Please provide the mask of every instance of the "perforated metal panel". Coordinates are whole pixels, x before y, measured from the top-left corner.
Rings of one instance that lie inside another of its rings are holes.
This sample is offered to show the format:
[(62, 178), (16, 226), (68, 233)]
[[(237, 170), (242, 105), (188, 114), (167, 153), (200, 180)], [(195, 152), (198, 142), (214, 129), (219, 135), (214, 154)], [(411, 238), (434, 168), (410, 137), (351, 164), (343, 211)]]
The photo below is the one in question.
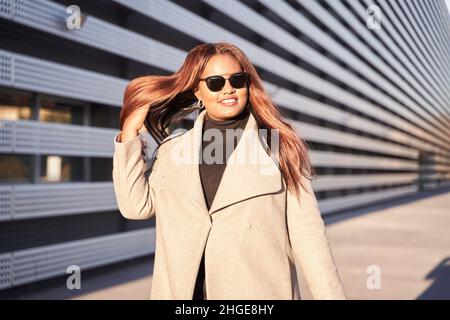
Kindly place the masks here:
[(13, 8), (12, 1), (10, 0), (0, 0), (0, 17), (7, 18), (11, 18), (13, 15)]
[(359, 136), (354, 134), (343, 132), (339, 130), (328, 128), (323, 128), (319, 126), (300, 122), (298, 121), (291, 121), (296, 129), (304, 139), (310, 140), (322, 143), (342, 146), (364, 150), (389, 154), (396, 156), (405, 157), (417, 160), (419, 152), (415, 149), (388, 142), (366, 137)]
[(117, 206), (112, 182), (100, 182), (78, 183), (60, 183), (0, 186), (0, 220), (12, 220), (56, 216), (73, 214), (90, 213), (109, 210), (117, 210)]
[[(271, 21), (237, 0), (231, 0), (223, 2), (218, 2), (214, 0), (202, 0), (205, 2), (228, 15), (250, 29), (258, 33), (298, 57), (301, 58), (322, 71), (330, 73), (335, 78), (349, 85), (355, 89), (406, 118), (430, 130), (437, 137), (441, 136), (446, 138), (442, 131), (449, 130), (433, 117), (436, 113), (434, 109), (430, 108), (427, 112), (405, 95), (400, 93), (385, 81), (376, 81), (380, 86), (398, 99), (408, 107), (406, 108), (402, 106), (394, 100), (375, 87), (364, 81), (360, 81), (360, 78), (335, 61), (313, 49), (305, 43)], [(413, 110), (422, 115), (423, 119), (412, 112), (408, 108)], [(330, 52), (336, 52), (336, 48), (328, 46)], [(370, 72), (372, 78), (381, 79), (381, 77), (373, 77), (374, 73)], [(305, 27), (302, 31), (309, 34)], [(354, 58), (349, 65), (353, 65)], [(425, 108), (430, 106), (427, 102)]]
[(13, 148), (13, 144), (15, 139), (14, 135), (15, 129), (15, 123), (14, 121), (10, 121), (0, 120), (0, 152), (12, 152)]
[[(319, 5), (314, 2), (309, 2), (307, 8), (312, 12), (326, 25), (340, 34), (347, 42), (352, 44), (352, 48), (368, 59), (388, 78), (392, 80), (406, 92), (427, 107), (428, 103), (422, 97), (426, 98), (438, 109), (445, 112), (442, 107), (444, 105), (442, 99), (439, 95), (435, 96), (429, 94), (417, 80), (410, 75), (404, 67), (393, 59), (388, 60), (399, 69), (401, 74), (408, 82), (402, 80), (397, 73), (393, 71), (391, 67), (382, 60), (379, 55), (368, 48), (361, 39), (356, 37), (353, 33), (345, 31), (345, 27), (341, 25), (337, 18), (329, 13)], [(258, 0), (299, 30), (306, 33), (313, 39), (349, 65), (356, 69), (372, 81), (378, 84), (395, 95), (399, 95), (394, 88), (383, 78), (374, 73), (367, 63), (355, 55), (351, 54), (347, 48), (300, 13), (293, 9), (290, 5), (283, 1)], [(378, 46), (377, 39), (373, 38), (373, 43)], [(404, 29), (400, 29), (404, 35), (408, 35)], [(369, 30), (362, 30), (368, 35), (370, 35)], [(334, 5), (341, 5), (335, 1)], [(402, 24), (398, 24), (400, 28), (403, 28)], [(382, 2), (383, 8), (386, 2)], [(265, 31), (263, 27), (261, 31)]]
[[(61, 36), (67, 37), (72, 32), (67, 32), (61, 24), (55, 25), (47, 21), (60, 20), (56, 19), (52, 19), (52, 15), (47, 12), (49, 11), (54, 12), (54, 15), (58, 17), (65, 14), (62, 6), (56, 5), (47, 1), (41, 1), (39, 6), (35, 7), (35, 12), (46, 11), (42, 14), (39, 14), (39, 20), (35, 20), (25, 19), (26, 15), (20, 16), (24, 19), (15, 18), (15, 21), (23, 23), (27, 23), (31, 26), (42, 29), (44, 25), (51, 29), (51, 30), (43, 28), (48, 32), (56, 33)], [(115, 34), (120, 30), (113, 29), (116, 28), (121, 29), (120, 31), (127, 31), (114, 26), (106, 24), (102, 30), (109, 35), (105, 38), (115, 38)], [(173, 58), (173, 48), (165, 45), (157, 50), (161, 56)], [(156, 2), (151, 4), (156, 6), (154, 10), (160, 10), (173, 9), (173, 4), (169, 4)], [(83, 29), (83, 32), (79, 32), (77, 37), (72, 40), (79, 41), (87, 34), (89, 34), (89, 29)], [(183, 16), (192, 14), (183, 9), (178, 7), (176, 11), (178, 15)], [(169, 66), (165, 61), (158, 61), (153, 62), (160, 67), (165, 68)], [(17, 6), (16, 11), (27, 11), (26, 2), (21, 4), (21, 6)], [(126, 50), (130, 57), (139, 60), (137, 55), (133, 53), (133, 50)], [(111, 52), (115, 52), (113, 46), (107, 44), (103, 49)], [(136, 7), (144, 8), (148, 7), (145, 2), (135, 3)], [(90, 41), (89, 44), (95, 46), (97, 41)], [(95, 36), (100, 36), (100, 34), (97, 27)], [(131, 6), (134, 4), (129, 2), (125, 5)], [(179, 52), (179, 58), (185, 54), (183, 53)], [(424, 144), (426, 148), (430, 148), (430, 145)], [(96, 23), (102, 23), (99, 19)], [(145, 39), (140, 39), (142, 43)], [(414, 143), (414, 139), (410, 139)], [(281, 103), (285, 103), (283, 100)], [(106, 37), (101, 37), (102, 39)], [(402, 134), (396, 133), (398, 135)]]
[(114, 150), (113, 139), (118, 130), (114, 129), (100, 128), (85, 126), (43, 122), (30, 120), (19, 120), (15, 121), (5, 120), (0, 120), (0, 152), (4, 153), (39, 154), (51, 154), (71, 156), (111, 157)]
[[(131, 34), (126, 34), (126, 30), (120, 28), (110, 24), (102, 24), (103, 22), (90, 16), (90, 21), (94, 21), (98, 28), (88, 28), (89, 23), (86, 23), (86, 28), (81, 32), (68, 32), (65, 28), (64, 19), (66, 15), (64, 7), (47, 1), (38, 1), (32, 4), (26, 1), (17, 1), (13, 6), (12, 1), (4, 2), (5, 11), (10, 13), (4, 15), (12, 18), (14, 21), (22, 23), (66, 37), (78, 41), (91, 40), (87, 43), (92, 46), (98, 46), (99, 38), (101, 42), (108, 38), (106, 34), (115, 41), (104, 43), (103, 49), (114, 52), (114, 43), (123, 33), (125, 39), (129, 38)], [(192, 36), (200, 37), (199, 32), (204, 32), (201, 27), (208, 26), (209, 34), (216, 34), (223, 31), (218, 27), (207, 21), (184, 9), (173, 4), (162, 1), (155, 1), (151, 2), (145, 1), (118, 1), (122, 4), (144, 12), (146, 14), (153, 14), (153, 18), (159, 18), (162, 22), (171, 24), (184, 32), (190, 32)], [(177, 59), (173, 49), (165, 45), (162, 52), (160, 47), (156, 51), (163, 54), (158, 54), (159, 57), (170, 57), (167, 61), (178, 61), (183, 57), (185, 53), (178, 51), (178, 60)], [(119, 41), (120, 45), (127, 48), (128, 57), (139, 60), (138, 54), (134, 53), (133, 46), (123, 46), (124, 41)], [(172, 12), (171, 16), (175, 16), (180, 19), (173, 20), (169, 19), (164, 21), (159, 13)], [(143, 37), (130, 42), (133, 44), (142, 43), (149, 39)], [(195, 22), (192, 28), (183, 29), (184, 24), (189, 21), (192, 25), (192, 21)], [(250, 24), (253, 19), (249, 19), (249, 13), (246, 11), (245, 21)], [(307, 8), (312, 10), (320, 7), (310, 3)], [(166, 62), (158, 61), (157, 65), (170, 66)], [(256, 17), (254, 13), (250, 13), (252, 17)], [(256, 52), (263, 53), (259, 48)], [(162, 43), (155, 42), (155, 46)], [(399, 109), (400, 113), (406, 110)], [(253, 47), (250, 53), (256, 49)], [(261, 19), (257, 16), (259, 23)], [(435, 140), (438, 144), (441, 141)], [(332, 4), (336, 6), (340, 4)], [(89, 35), (93, 35), (92, 39)]]
[(383, 200), (386, 200), (415, 193), (419, 190), (417, 185), (408, 186), (397, 188), (393, 188), (386, 190), (376, 191), (360, 194), (349, 195), (345, 196), (335, 197), (327, 199), (320, 201), (319, 206), (322, 215), (332, 213), (338, 210), (347, 210), (368, 204)]
[[(34, 27), (62, 37), (69, 38), (74, 41), (81, 42), (96, 47), (100, 47), (104, 50), (122, 55), (145, 63), (149, 63), (164, 69), (173, 70), (180, 64), (182, 59), (186, 53), (176, 48), (168, 46), (164, 44), (141, 36), (134, 38), (136, 34), (124, 29), (101, 21), (93, 17), (89, 17), (88, 22), (83, 26), (83, 30), (78, 30), (70, 33), (66, 28), (62, 20), (66, 15), (64, 7), (47, 1), (40, 1), (38, 6), (25, 2), (15, 3), (14, 11), (18, 12), (14, 17), (10, 16), (14, 21)], [(305, 113), (313, 113), (315, 109), (305, 108), (302, 110), (302, 103), (292, 103), (286, 98), (286, 92), (297, 99), (302, 99), (302, 96), (288, 90), (280, 88), (270, 83), (266, 83), (267, 89), (276, 96), (273, 98), (279, 103), (294, 110), (298, 110)], [(152, 59), (142, 56), (139, 52), (149, 52), (148, 48), (140, 51), (135, 48), (143, 48), (147, 46), (152, 46), (157, 53)], [(129, 5), (142, 9), (150, 7), (145, 2), (133, 3), (128, 2)], [(170, 4), (164, 4), (154, 3), (158, 6), (154, 10), (169, 11), (173, 7), (165, 7)], [(431, 151), (432, 146), (412, 139), (411, 143), (415, 143), (421, 148), (427, 148)], [(182, 16), (191, 14), (183, 9), (176, 11), (178, 15)], [(119, 40), (119, 48), (123, 50), (116, 49), (118, 35), (124, 35), (125, 39)], [(396, 139), (402, 138), (402, 133), (396, 132)], [(28, 15), (34, 15), (33, 19), (29, 19)], [(367, 130), (374, 126), (375, 124), (371, 126), (366, 126)], [(284, 92), (285, 94), (281, 96), (279, 91)], [(322, 113), (322, 117), (330, 113)], [(347, 123), (351, 126), (357, 124)], [(28, 10), (31, 5), (33, 10)], [(6, 7), (12, 7), (11, 3)], [(359, 119), (361, 123), (365, 119)], [(386, 131), (386, 127), (380, 131)], [(353, 115), (354, 120), (358, 118)], [(119, 100), (116, 104), (120, 104)], [(195, 118), (191, 115), (191, 119)]]
[(310, 154), (312, 162), (317, 166), (344, 168), (366, 168), (379, 169), (402, 170), (418, 170), (418, 161), (398, 159), (378, 156), (367, 156), (363, 155), (339, 153), (330, 151), (324, 151), (312, 150)]
[(0, 50), (1, 67), (0, 70), (0, 85), (15, 87), (22, 89), (39, 92), (102, 103), (115, 106), (119, 105), (125, 88), (128, 81), (113, 77), (77, 68), (51, 62), (3, 50)]
[(13, 81), (13, 59), (12, 55), (0, 50), (0, 84), (7, 86), (11, 85)]
[[(0, 220), (20, 219), (46, 217), (60, 215), (86, 213), (117, 209), (112, 182), (94, 182), (92, 183), (56, 183), (21, 185), (6, 185), (0, 186)], [(113, 139), (118, 130), (110, 129), (42, 122), (36, 121), (18, 121), (0, 120), (0, 152), (4, 153), (64, 155), (69, 156), (111, 157), (113, 152)], [(143, 137), (149, 142), (146, 153), (149, 158), (156, 147), (156, 143), (148, 133), (143, 133)]]
[(0, 185), (0, 221), (5, 220), (9, 220), (12, 218), (12, 214), (14, 211), (14, 190), (13, 186), (7, 185)]
[[(96, 156), (111, 157), (113, 150), (112, 139), (117, 130), (70, 125), (46, 123), (35, 121), (12, 121), (0, 120), (0, 152), (31, 154), (37, 153), (44, 154), (72, 155), (81, 156)], [(351, 134), (328, 128), (324, 128), (295, 121), (291, 121), (305, 139), (321, 142), (379, 152), (405, 157), (418, 158), (418, 150), (390, 143)], [(147, 135), (146, 139), (150, 141), (154, 139)], [(156, 144), (152, 143), (153, 149)]]
[(426, 150), (432, 152), (440, 152), (441, 149), (431, 144), (422, 141), (395, 129), (348, 112), (339, 109), (322, 102), (301, 95), (286, 89), (265, 82), (265, 85), (271, 95), (272, 100), (277, 104), (282, 105), (296, 111), (318, 118), (341, 124), (354, 129), (365, 132), (410, 146), (422, 150)]
[(68, 39), (82, 43), (86, 45), (111, 52), (147, 64), (160, 65), (164, 65), (167, 70), (176, 71), (181, 65), (185, 57), (186, 53), (179, 49), (167, 46), (165, 44), (143, 36), (139, 34), (101, 20), (93, 16), (88, 15), (81, 29), (77, 30), (69, 30), (66, 25), (66, 19), (70, 16), (66, 12), (66, 7), (62, 5), (44, 0), (24, 1), (2, 0), (5, 12), (4, 17), (19, 23)]
[(376, 186), (404, 184), (413, 184), (417, 183), (418, 174), (414, 172), (415, 173), (400, 173), (378, 174), (338, 175), (322, 175), (312, 181), (312, 186), (315, 191), (322, 191), (342, 189), (346, 189)]
[(8, 288), (12, 286), (12, 254), (8, 253), (6, 254), (0, 254), (0, 289)]
[[(186, 33), (204, 42), (213, 42), (223, 40), (232, 42), (245, 51), (254, 63), (282, 77), (312, 90), (326, 91), (328, 95), (334, 99), (343, 103), (358, 111), (363, 112), (371, 116), (392, 124), (404, 130), (425, 138), (446, 148), (448, 147), (448, 142), (442, 141), (435, 136), (424, 131), (412, 124), (399, 117), (396, 117), (374, 104), (318, 76), (264, 49), (201, 17), (169, 1), (159, 0), (148, 1), (142, 0), (113, 0), (132, 9), (147, 15), (184, 33)], [(397, 105), (390, 106), (403, 114), (406, 110), (400, 110)], [(354, 83), (346, 81), (349, 87), (353, 87)], [(335, 74), (332, 76), (339, 76)]]
[(108, 264), (154, 253), (155, 247), (155, 228), (147, 228), (147, 229), (76, 241), (55, 245), (22, 250), (0, 255), (0, 289), (3, 289), (66, 274), (67, 267), (71, 265), (76, 265), (80, 267), (81, 271)]
[[(148, 15), (181, 31), (197, 38), (205, 37), (210, 40), (218, 36), (233, 40), (234, 42), (244, 46), (257, 64), (265, 58), (271, 57), (275, 59), (277, 67), (281, 66), (284, 68), (272, 72), (283, 73), (288, 79), (293, 72), (284, 72), (288, 64), (280, 58), (272, 56), (265, 50), (255, 46), (233, 34), (181, 7), (166, 1), (123, 1), (117, 0), (117, 2)], [(104, 32), (113, 39), (118, 39), (124, 30), (110, 24), (102, 24), (103, 22), (95, 18), (91, 19), (98, 28), (94, 28), (90, 29), (86, 27), (82, 32), (75, 33), (67, 32), (64, 25), (60, 23), (61, 19), (65, 17), (64, 7), (47, 1), (40, 1), (35, 5), (31, 5), (26, 2), (16, 2), (13, 7), (11, 3), (4, 5), (9, 8), (9, 12), (14, 12), (14, 15), (8, 14), (15, 21), (29, 25), (65, 37), (70, 37), (74, 40), (79, 42), (89, 39), (90, 34), (96, 36), (90, 40), (97, 39)], [(269, 25), (267, 21), (254, 12), (247, 10), (240, 10), (238, 15), (233, 16), (234, 19), (240, 19), (247, 24), (250, 29), (256, 22)], [(316, 4), (308, 4), (307, 8), (322, 19), (325, 19), (326, 11)], [(336, 10), (352, 23), (355, 21), (340, 4), (333, 4)], [(287, 36), (287, 33), (270, 25), (274, 32), (268, 36), (273, 37), (277, 34), (282, 38)], [(105, 42), (104, 50), (114, 52), (114, 43), (110, 42)], [(349, 39), (350, 43), (359, 49), (363, 48), (359, 42), (354, 39)], [(173, 48), (164, 45), (164, 56), (170, 53), (174, 53)], [(373, 116), (383, 114), (383, 110), (377, 108), (373, 108)], [(137, 59), (138, 55), (134, 50), (127, 50), (133, 59)], [(239, 3), (232, 1), (227, 3), (227, 5), (239, 6), (242, 9), (246, 9)], [(312, 74), (305, 74), (306, 81), (312, 83)], [(416, 133), (425, 134), (410, 126), (411, 132)], [(409, 143), (422, 143), (413, 138), (409, 138)], [(300, 50), (295, 54), (306, 55), (308, 51)], [(408, 111), (399, 108), (396, 104), (395, 107), (401, 114)], [(309, 25), (309, 28), (313, 31), (318, 31), (317, 27)], [(163, 13), (171, 12), (170, 17), (163, 17)], [(159, 60), (156, 64), (167, 66), (164, 62)], [(385, 115), (391, 119), (385, 121), (397, 121), (390, 116), (392, 115)], [(145, 43), (146, 38), (140, 38), (138, 42)], [(88, 43), (93, 46), (97, 45), (95, 40)], [(331, 19), (331, 23), (338, 27), (334, 19)], [(357, 8), (352, 4), (357, 9), (357, 13), (361, 15), (362, 11)], [(433, 136), (434, 142), (442, 143)], [(330, 48), (337, 52), (337, 47), (331, 47), (330, 43)], [(297, 68), (293, 68), (294, 71), (305, 71)], [(347, 102), (356, 101), (354, 97)], [(28, 15), (34, 15), (39, 16), (30, 18)], [(180, 52), (179, 59), (185, 54)], [(272, 66), (264, 63), (265, 68)], [(266, 29), (256, 31), (264, 33)], [(184, 28), (189, 23), (191, 28)], [(206, 26), (208, 32), (203, 34)], [(42, 14), (35, 14), (41, 11), (45, 12)], [(351, 62), (357, 62), (354, 57)], [(325, 81), (322, 79), (314, 79), (318, 81)], [(305, 60), (309, 56), (302, 56)], [(319, 57), (323, 60), (327, 57)], [(423, 143), (421, 147), (428, 145)], [(357, 65), (361, 68), (361, 63)], [(173, 57), (169, 60), (174, 61)], [(371, 72), (370, 76), (374, 76)], [(333, 93), (333, 90), (328, 92)], [(382, 79), (375, 79), (382, 81)], [(397, 122), (396, 125), (401, 124)]]

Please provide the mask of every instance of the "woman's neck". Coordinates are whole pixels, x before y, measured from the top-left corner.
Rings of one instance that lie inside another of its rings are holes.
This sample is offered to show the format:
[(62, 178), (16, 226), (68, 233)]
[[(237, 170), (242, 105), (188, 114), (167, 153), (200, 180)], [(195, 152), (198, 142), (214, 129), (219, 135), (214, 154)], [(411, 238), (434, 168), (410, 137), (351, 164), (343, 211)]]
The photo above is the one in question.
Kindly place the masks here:
[(243, 111), (234, 117), (229, 119), (219, 120), (214, 119), (209, 116), (207, 112), (206, 113), (205, 117), (205, 121), (209, 123), (212, 126), (222, 127), (223, 126), (229, 126), (235, 123), (237, 123), (241, 121), (246, 119), (248, 117), (249, 113), (247, 109), (244, 109)]

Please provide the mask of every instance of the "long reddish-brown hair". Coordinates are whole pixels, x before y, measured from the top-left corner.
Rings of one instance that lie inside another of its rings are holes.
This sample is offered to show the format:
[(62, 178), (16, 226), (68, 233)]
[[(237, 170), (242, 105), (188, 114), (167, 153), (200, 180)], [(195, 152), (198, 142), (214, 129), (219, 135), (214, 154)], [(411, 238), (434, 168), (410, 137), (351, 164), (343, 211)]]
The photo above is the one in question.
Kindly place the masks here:
[(249, 102), (250, 110), (256, 119), (259, 128), (272, 129), (278, 129), (279, 135), (279, 167), (287, 187), (292, 192), (298, 197), (300, 193), (299, 183), (304, 188), (301, 177), (305, 173), (315, 175), (314, 169), (311, 164), (307, 150), (306, 141), (298, 135), (293, 127), (288, 123), (282, 120), (278, 108), (271, 100), (264, 88), (262, 81), (254, 67), (244, 52), (234, 45), (227, 43), (207, 43), (199, 45), (189, 51), (184, 62), (178, 71), (171, 75), (165, 76), (158, 75), (144, 76), (133, 79), (127, 86), (124, 94), (123, 105), (120, 115), (120, 130), (122, 130), (127, 117), (138, 108), (148, 108), (148, 113), (143, 125), (159, 144), (168, 134), (167, 129), (173, 122), (184, 118), (190, 113), (197, 109), (197, 99), (194, 92), (203, 71), (211, 57), (218, 54), (230, 54), (239, 62), (243, 70), (250, 75), (249, 92)]

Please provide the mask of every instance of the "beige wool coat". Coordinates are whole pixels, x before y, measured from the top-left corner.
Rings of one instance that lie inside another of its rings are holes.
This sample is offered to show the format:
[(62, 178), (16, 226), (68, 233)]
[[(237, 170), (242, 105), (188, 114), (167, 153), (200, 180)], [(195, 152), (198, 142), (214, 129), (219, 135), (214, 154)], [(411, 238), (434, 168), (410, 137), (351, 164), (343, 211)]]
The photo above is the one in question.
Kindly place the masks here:
[[(302, 189), (300, 201), (287, 190), (276, 161), (267, 154), (257, 134), (258, 127), (255, 117), (251, 114), (238, 144), (229, 159), (210, 210), (207, 210), (199, 173), (199, 153), (201, 149), (202, 128), (206, 110), (202, 110), (196, 120), (193, 128), (184, 133), (165, 139), (158, 150), (156, 159), (151, 171), (144, 174), (146, 167), (143, 155), (143, 141), (140, 135), (124, 143), (116, 141), (120, 132), (114, 137), (113, 179), (118, 208), (125, 218), (137, 220), (156, 217), (156, 242), (153, 277), (150, 299), (192, 299), (198, 270), (205, 249), (205, 276), (207, 299), (300, 299), (298, 271), (302, 270), (314, 299), (346, 299), (329, 244), (323, 220), (309, 180), (305, 179), (307, 190)], [(254, 147), (252, 153), (258, 155), (258, 161), (237, 157), (249, 147)]]

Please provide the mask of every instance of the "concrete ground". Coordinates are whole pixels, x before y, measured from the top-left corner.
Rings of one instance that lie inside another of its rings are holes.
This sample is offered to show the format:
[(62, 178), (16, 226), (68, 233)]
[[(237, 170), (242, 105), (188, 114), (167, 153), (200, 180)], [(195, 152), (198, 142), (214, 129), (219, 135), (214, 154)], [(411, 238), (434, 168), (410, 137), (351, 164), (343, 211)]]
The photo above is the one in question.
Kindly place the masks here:
[[(425, 193), (411, 199), (405, 199), (387, 206), (381, 206), (365, 214), (354, 213), (335, 217), (329, 227), (328, 231), (339, 272), (349, 298), (354, 299), (450, 299), (450, 191), (436, 194)], [(380, 287), (374, 286), (373, 270), (380, 275)]]
[[(327, 231), (338, 269), (349, 299), (450, 299), (450, 189), (445, 190), (430, 192), (424, 192), (404, 198), (387, 202), (383, 204), (326, 217)], [(87, 271), (82, 276), (82, 290), (69, 291), (65, 287), (65, 277), (54, 279), (4, 292), (0, 291), (0, 299), (147, 299), (151, 289), (153, 257), (143, 257), (111, 266)], [(302, 299), (312, 299), (302, 275), (300, 275)]]

